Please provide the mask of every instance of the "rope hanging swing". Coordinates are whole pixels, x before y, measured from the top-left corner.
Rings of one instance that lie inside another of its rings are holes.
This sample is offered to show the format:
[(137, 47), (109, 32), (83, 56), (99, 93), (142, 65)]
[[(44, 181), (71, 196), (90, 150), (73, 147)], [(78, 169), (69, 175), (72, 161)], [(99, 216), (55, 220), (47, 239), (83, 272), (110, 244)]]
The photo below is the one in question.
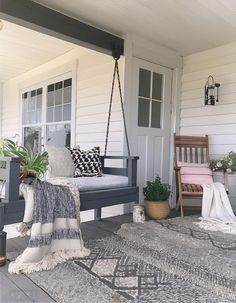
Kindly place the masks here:
[(118, 61), (120, 57), (120, 55), (119, 50), (118, 50), (114, 48), (112, 50), (112, 55), (114, 59), (115, 62), (114, 67), (111, 90), (110, 99), (108, 116), (107, 125), (106, 135), (105, 148), (104, 154), (106, 157), (108, 140), (109, 135), (110, 123), (112, 107), (114, 91), (114, 86), (116, 77), (117, 75), (118, 87), (119, 93), (121, 106), (122, 112), (123, 121), (125, 134), (127, 149), (128, 156), (130, 156), (130, 149), (129, 145), (127, 129), (125, 115), (124, 108), (124, 104), (123, 100), (121, 87), (119, 70)]

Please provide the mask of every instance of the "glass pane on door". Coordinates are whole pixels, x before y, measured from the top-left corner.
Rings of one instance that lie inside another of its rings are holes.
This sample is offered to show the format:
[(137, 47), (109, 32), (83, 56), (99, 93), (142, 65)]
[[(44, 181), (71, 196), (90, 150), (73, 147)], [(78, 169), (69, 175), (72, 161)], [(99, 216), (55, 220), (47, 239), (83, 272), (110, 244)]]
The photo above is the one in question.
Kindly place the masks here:
[(151, 122), (151, 127), (154, 128), (160, 128), (161, 126), (161, 102), (156, 101), (152, 101), (152, 105)]
[(150, 106), (150, 100), (145, 99), (141, 98), (139, 98), (138, 109), (138, 126), (143, 127), (148, 127), (149, 125)]
[(154, 71), (153, 76), (152, 93), (152, 98), (158, 100), (162, 100), (162, 89), (163, 75), (158, 73), (155, 73)]
[(33, 127), (24, 127), (23, 133), (24, 141), (24, 146), (30, 150), (36, 153), (40, 152), (41, 150), (41, 140), (42, 132), (41, 127), (35, 127), (31, 126)]
[(47, 145), (57, 146), (60, 147), (70, 147), (71, 139), (71, 127), (70, 123), (66, 123), (68, 124), (57, 124), (47, 125)]
[(139, 96), (141, 97), (145, 97), (150, 98), (151, 79), (151, 72), (148, 70), (143, 69), (139, 69)]

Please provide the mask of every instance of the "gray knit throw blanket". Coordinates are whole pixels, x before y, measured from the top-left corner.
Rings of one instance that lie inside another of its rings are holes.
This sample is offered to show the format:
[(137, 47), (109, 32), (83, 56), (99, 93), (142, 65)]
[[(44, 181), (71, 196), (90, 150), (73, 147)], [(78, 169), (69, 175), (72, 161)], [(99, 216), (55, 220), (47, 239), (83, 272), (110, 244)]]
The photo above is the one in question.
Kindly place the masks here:
[(76, 187), (66, 180), (60, 179), (60, 181), (55, 179), (49, 182), (38, 181), (32, 185), (26, 184), (21, 184), (20, 188), (25, 200), (25, 213), (23, 221), (18, 228), (19, 232), (23, 235), (31, 233), (28, 245), (24, 252), (13, 262), (9, 264), (9, 273), (18, 273), (22, 272), (29, 273), (35, 271), (48, 270), (54, 268), (58, 263), (62, 263), (68, 259), (88, 256), (90, 251), (84, 247), (80, 227), (80, 221), (79, 210), (80, 204), (79, 193)]

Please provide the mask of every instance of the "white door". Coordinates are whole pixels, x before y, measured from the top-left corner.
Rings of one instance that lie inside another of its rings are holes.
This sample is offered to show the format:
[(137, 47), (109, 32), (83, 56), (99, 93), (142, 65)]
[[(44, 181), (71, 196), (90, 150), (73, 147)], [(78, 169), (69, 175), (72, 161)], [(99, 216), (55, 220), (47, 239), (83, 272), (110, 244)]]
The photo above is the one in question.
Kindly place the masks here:
[(170, 132), (171, 100), (172, 70), (161, 66), (138, 59), (134, 59), (134, 71), (133, 75), (135, 94), (132, 99), (132, 141), (131, 139), (134, 154), (139, 156), (140, 158), (138, 162), (138, 184), (140, 188), (140, 201), (143, 201), (142, 189), (145, 185), (147, 180), (153, 180), (156, 175), (159, 175), (164, 182), (169, 183)]

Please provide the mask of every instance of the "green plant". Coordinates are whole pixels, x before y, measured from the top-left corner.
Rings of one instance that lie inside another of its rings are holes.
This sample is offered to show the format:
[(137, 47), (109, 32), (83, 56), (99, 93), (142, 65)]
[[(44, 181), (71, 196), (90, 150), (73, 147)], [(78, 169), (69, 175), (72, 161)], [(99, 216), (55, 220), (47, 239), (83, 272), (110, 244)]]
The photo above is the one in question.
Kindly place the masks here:
[(143, 193), (146, 200), (153, 201), (165, 201), (169, 199), (171, 193), (170, 186), (170, 185), (161, 182), (161, 180), (159, 176), (157, 176), (153, 182), (149, 181), (147, 181), (147, 186), (143, 188)]
[(226, 171), (229, 173), (236, 171), (236, 153), (232, 151), (231, 151), (227, 154), (219, 158), (211, 159), (210, 162), (210, 166), (213, 171)]
[(228, 156), (223, 156), (223, 157), (212, 159), (210, 161), (210, 166), (213, 171), (215, 171), (224, 170), (225, 171), (231, 167), (232, 163)]
[(20, 159), (20, 175), (23, 176), (32, 176), (37, 178), (38, 179), (43, 176), (47, 169), (48, 161), (48, 155), (46, 151), (41, 153), (35, 153), (31, 150), (23, 146), (20, 146), (16, 144), (16, 143), (9, 139), (2, 139), (0, 143), (0, 156), (13, 157), (19, 157)]
[(230, 167), (231, 171), (235, 172), (236, 170), (236, 153), (232, 151), (231, 150), (228, 154), (228, 157), (231, 161), (231, 165)]

